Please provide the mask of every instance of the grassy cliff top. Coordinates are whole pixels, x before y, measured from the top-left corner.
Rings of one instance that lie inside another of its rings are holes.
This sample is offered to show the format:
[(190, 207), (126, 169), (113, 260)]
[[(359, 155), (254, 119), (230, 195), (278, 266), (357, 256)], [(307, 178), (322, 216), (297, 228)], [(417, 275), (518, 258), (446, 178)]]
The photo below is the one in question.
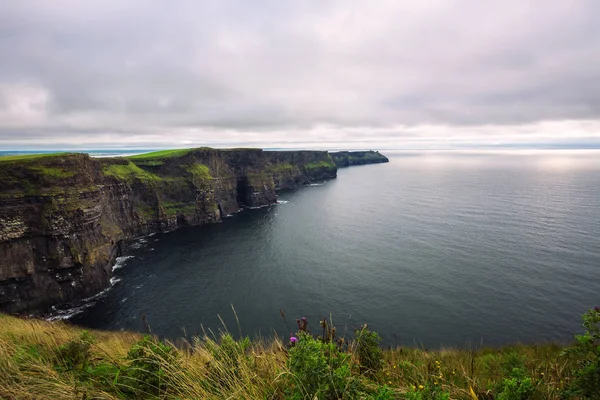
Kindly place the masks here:
[(251, 151), (263, 151), (259, 148), (240, 148), (220, 149), (216, 149), (208, 147), (201, 147), (197, 148), (175, 149), (163, 150), (152, 152), (125, 157), (134, 160), (142, 160), (175, 158), (184, 156), (194, 152), (210, 151), (217, 152)]
[(586, 316), (591, 323), (586, 336), (566, 352), (564, 347), (555, 344), (517, 345), (495, 348), (430, 350), (419, 348), (383, 349), (379, 347), (379, 336), (364, 326), (358, 329), (350, 339), (338, 340), (330, 321), (304, 327), (319, 333), (313, 335), (301, 329), (291, 337), (255, 340), (236, 338), (225, 332), (208, 336), (185, 339), (172, 343), (135, 333), (123, 332), (88, 331), (60, 322), (54, 323), (32, 319), (20, 319), (0, 314), (0, 399), (122, 399), (126, 398), (165, 399), (367, 399), (377, 400), (406, 399), (412, 400), (487, 399), (511, 400), (532, 399), (596, 398), (600, 384), (594, 378), (599, 372), (593, 342), (599, 339), (593, 328), (600, 322), (600, 311), (589, 310)]
[(0, 156), (0, 162), (27, 161), (35, 161), (46, 158), (58, 158), (71, 155), (78, 154), (80, 153), (74, 153), (62, 152), (60, 153), (52, 153), (30, 154), (26, 154), (6, 156)]

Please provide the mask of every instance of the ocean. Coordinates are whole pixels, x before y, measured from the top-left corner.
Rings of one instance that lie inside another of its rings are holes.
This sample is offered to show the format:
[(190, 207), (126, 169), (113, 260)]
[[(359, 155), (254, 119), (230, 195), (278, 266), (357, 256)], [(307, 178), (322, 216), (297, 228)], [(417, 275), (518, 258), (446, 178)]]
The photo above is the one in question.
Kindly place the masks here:
[(227, 329), (233, 333), (251, 336), (287, 335), (295, 331), (296, 318), (306, 317), (313, 332), (319, 332), (319, 320), (331, 317), (339, 335), (350, 335), (364, 323), (381, 335), (385, 345), (437, 347), (494, 346), (518, 342), (569, 341), (580, 329), (580, 315), (600, 302), (600, 151), (549, 151), (481, 152), (382, 152), (390, 157), (390, 163), (339, 169), (339, 178), (280, 193), (278, 205), (240, 212), (219, 224), (185, 228), (130, 241), (115, 268), (112, 287), (102, 294), (74, 309), (57, 311), (56, 317), (69, 315), (72, 322), (89, 328), (143, 330), (147, 324), (155, 334), (172, 339)]

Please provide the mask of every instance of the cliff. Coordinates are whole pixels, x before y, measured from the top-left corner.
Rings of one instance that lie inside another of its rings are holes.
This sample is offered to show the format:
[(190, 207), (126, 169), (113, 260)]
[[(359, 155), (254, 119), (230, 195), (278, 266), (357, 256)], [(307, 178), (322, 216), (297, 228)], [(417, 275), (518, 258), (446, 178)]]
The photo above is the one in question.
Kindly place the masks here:
[(269, 152), (258, 149), (217, 150), (202, 149), (165, 151), (125, 158), (94, 159), (84, 154), (66, 154), (13, 158), (9, 157), (0, 158), (0, 312), (15, 313), (41, 311), (55, 305), (94, 295), (109, 285), (113, 261), (119, 254), (122, 240), (154, 232), (167, 231), (181, 226), (220, 222), (223, 217), (246, 207), (258, 207), (275, 203), (277, 199), (276, 190), (294, 187), (315, 180), (335, 178), (337, 169), (328, 152), (310, 151)]
[(346, 151), (334, 152), (330, 153), (331, 157), (338, 168), (351, 166), (356, 165), (360, 165), (381, 163), (385, 163), (390, 162), (388, 158), (377, 151)]

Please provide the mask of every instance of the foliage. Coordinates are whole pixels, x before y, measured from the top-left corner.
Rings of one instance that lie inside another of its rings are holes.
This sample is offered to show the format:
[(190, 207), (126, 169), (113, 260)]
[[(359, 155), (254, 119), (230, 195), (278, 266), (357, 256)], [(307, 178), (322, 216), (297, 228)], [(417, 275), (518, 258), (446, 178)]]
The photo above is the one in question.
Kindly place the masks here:
[(427, 385), (423, 386), (421, 385), (410, 390), (406, 393), (405, 398), (407, 400), (450, 400), (450, 393), (443, 390), (437, 385)]
[(176, 346), (134, 333), (96, 331), (92, 334), (67, 324), (16, 318), (0, 314), (0, 398), (15, 399), (198, 399), (319, 399), (420, 400), (475, 399), (518, 400), (522, 399), (561, 400), (570, 395), (578, 399), (597, 398), (592, 374), (588, 374), (595, 366), (598, 332), (598, 314), (588, 313), (584, 318), (586, 333), (578, 337), (578, 343), (563, 354), (563, 347), (555, 344), (519, 345), (471, 350), (442, 348), (437, 350), (403, 347), (378, 351), (379, 337), (373, 332), (361, 329), (348, 346), (337, 337), (330, 321), (323, 320), (317, 336), (312, 336), (303, 319), (300, 325), (308, 329), (297, 334), (297, 341), (285, 344), (276, 338), (268, 340), (237, 339), (225, 332), (218, 339), (198, 338), (179, 341)]
[(521, 368), (513, 368), (508, 378), (506, 378), (500, 383), (498, 393), (498, 400), (526, 400), (530, 399), (534, 392), (535, 388), (531, 377), (528, 377), (525, 371)]
[(375, 332), (368, 330), (366, 324), (360, 330), (355, 331), (355, 339), (354, 343), (356, 347), (356, 352), (360, 365), (361, 372), (373, 375), (381, 370), (383, 362), (383, 353), (380, 345), (381, 339), (379, 335)]
[(95, 338), (88, 331), (84, 330), (78, 338), (70, 341), (58, 347), (57, 352), (58, 359), (62, 362), (62, 366), (68, 370), (80, 369), (84, 369), (89, 366), (91, 354), (90, 351), (91, 344), (95, 343)]
[(571, 395), (580, 396), (591, 399), (600, 399), (600, 308), (596, 307), (595, 309), (591, 309), (582, 316), (585, 333), (582, 335), (575, 335), (576, 344), (564, 352), (565, 355), (571, 355), (576, 357), (578, 361), (578, 367), (575, 372), (575, 378), (567, 393)]
[(351, 359), (350, 354), (340, 351), (337, 345), (331, 342), (326, 342), (313, 338), (309, 333), (299, 332), (297, 342), (289, 351), (288, 365), (291, 376), (291, 384), (288, 393), (290, 399), (318, 398), (323, 399), (338, 399), (355, 398), (360, 388), (360, 382), (351, 374)]
[(167, 390), (170, 383), (170, 376), (166, 373), (165, 365), (172, 365), (178, 356), (177, 351), (171, 346), (163, 343), (149, 336), (145, 337), (133, 345), (128, 353), (127, 358), (131, 362), (126, 371), (126, 375), (124, 378), (124, 385), (146, 394), (160, 394)]

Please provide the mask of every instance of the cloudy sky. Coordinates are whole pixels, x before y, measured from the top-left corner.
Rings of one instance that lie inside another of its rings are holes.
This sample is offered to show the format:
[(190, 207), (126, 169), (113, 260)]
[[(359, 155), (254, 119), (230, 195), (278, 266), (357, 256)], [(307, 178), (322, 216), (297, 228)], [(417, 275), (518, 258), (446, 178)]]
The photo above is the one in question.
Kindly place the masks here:
[(346, 0), (285, 1), (277, 0), (153, 1), (131, 0), (1, 0), (0, 9), (0, 149), (59, 148), (157, 148), (203, 146), (225, 147), (242, 146), (301, 148), (443, 148), (499, 146), (600, 147), (600, 0), (493, 1), (465, 0), (364, 1)]

